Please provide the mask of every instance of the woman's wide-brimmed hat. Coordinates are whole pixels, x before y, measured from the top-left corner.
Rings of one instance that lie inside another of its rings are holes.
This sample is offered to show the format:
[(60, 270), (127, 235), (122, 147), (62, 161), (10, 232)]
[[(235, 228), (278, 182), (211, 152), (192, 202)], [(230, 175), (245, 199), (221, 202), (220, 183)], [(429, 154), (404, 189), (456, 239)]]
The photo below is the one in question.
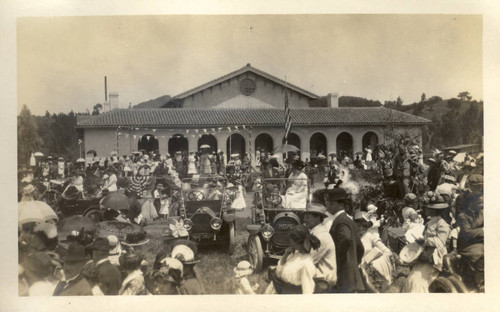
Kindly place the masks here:
[(413, 262), (418, 259), (423, 250), (423, 248), (420, 244), (416, 243), (410, 243), (405, 246), (400, 252), (399, 256), (401, 261), (408, 264)]
[(439, 210), (448, 208), (450, 206), (446, 203), (432, 203), (428, 205), (425, 207), (427, 208)]
[(197, 250), (196, 245), (193, 241), (183, 240), (178, 240), (173, 243), (173, 247), (171, 257), (179, 260), (185, 265), (195, 264), (201, 262), (197, 257)]
[(249, 261), (240, 261), (234, 269), (234, 273), (238, 276), (241, 277), (245, 276), (250, 275), (253, 273), (253, 268)]
[(311, 204), (307, 204), (305, 213), (308, 213), (317, 215), (323, 218), (326, 218), (327, 216), (326, 211), (326, 207), (320, 204), (316, 203), (309, 203)]
[(292, 165), (293, 168), (300, 170), (304, 169), (305, 165), (303, 161), (299, 160), (293, 160)]

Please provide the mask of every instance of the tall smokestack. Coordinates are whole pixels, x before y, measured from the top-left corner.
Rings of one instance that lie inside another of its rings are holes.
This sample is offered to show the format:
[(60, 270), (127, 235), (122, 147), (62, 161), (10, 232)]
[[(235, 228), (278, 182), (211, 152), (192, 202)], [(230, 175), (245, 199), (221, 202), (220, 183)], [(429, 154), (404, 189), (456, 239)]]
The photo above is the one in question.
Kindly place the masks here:
[(108, 100), (107, 95), (107, 76), (105, 76), (104, 79), (105, 95), (105, 102), (109, 101)]

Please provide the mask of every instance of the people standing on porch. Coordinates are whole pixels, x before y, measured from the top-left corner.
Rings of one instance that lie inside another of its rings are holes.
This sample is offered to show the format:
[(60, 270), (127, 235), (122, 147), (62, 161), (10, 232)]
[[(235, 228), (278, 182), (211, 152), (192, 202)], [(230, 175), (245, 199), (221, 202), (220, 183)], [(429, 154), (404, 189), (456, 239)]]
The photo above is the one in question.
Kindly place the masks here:
[(219, 151), (219, 174), (224, 175), (226, 174), (226, 163), (224, 153), (225, 152)]
[(187, 174), (196, 174), (198, 173), (196, 167), (196, 158), (194, 154), (194, 152), (190, 152), (190, 154), (188, 158), (188, 163)]
[(205, 175), (213, 173), (212, 172), (210, 158), (208, 151), (204, 150), (202, 155), (201, 155), (199, 160), (200, 166), (200, 174), (205, 174)]
[(218, 169), (217, 160), (217, 155), (215, 151), (213, 151), (211, 156), (209, 156), (210, 163), (211, 169), (212, 174), (217, 174), (218, 172), (217, 167)]

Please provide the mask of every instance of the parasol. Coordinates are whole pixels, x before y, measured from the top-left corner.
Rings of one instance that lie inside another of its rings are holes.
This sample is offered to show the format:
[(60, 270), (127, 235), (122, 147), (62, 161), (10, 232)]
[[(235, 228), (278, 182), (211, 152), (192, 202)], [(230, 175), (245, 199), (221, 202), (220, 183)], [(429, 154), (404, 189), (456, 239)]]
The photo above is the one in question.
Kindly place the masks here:
[(39, 152), (35, 152), (33, 155), (36, 157), (42, 157), (45, 155), (43, 153)]
[(294, 152), (298, 152), (300, 149), (297, 147), (293, 145), (289, 144), (286, 144), (279, 146), (274, 149), (273, 152), (274, 153), (281, 153)]
[(103, 198), (100, 205), (105, 209), (109, 208), (117, 211), (124, 210), (128, 210), (130, 207), (130, 201), (128, 197), (124, 194), (119, 192), (111, 192)]
[(208, 149), (206, 148), (210, 149), (211, 147), (211, 146), (207, 144), (204, 144), (200, 146), (200, 148), (204, 149)]
[(231, 157), (238, 157), (241, 155), (238, 153), (233, 153), (235, 154), (231, 154)]
[(322, 154), (321, 154), (317, 156), (317, 159), (327, 159), (325, 158), (327, 157)]
[(86, 162), (85, 161), (85, 159), (81, 158), (79, 158), (75, 161), (78, 163)]
[(91, 150), (87, 151), (86, 155), (87, 154), (97, 154), (95, 150)]
[(58, 217), (52, 208), (46, 203), (42, 201), (23, 201), (18, 204), (18, 223), (23, 224), (31, 222), (45, 222), (54, 219), (58, 220)]

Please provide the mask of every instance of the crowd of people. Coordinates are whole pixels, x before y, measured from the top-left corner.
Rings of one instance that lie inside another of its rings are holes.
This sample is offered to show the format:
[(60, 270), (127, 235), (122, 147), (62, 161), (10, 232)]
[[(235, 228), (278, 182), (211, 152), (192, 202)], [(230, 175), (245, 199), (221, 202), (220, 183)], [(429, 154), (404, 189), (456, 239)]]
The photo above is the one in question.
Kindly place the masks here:
[[(425, 162), (421, 149), (408, 141), (395, 146), (378, 145), (373, 151), (369, 148), (351, 160), (346, 153), (339, 161), (335, 152), (314, 164), (293, 154), (282, 162), (270, 153), (259, 153), (257, 169), (253, 168), (248, 155), (230, 155), (231, 160), (226, 162), (224, 153), (204, 151), (199, 154), (178, 152), (174, 156), (139, 153), (121, 157), (114, 155), (106, 159), (96, 157), (86, 166), (79, 161), (70, 167), (59, 166), (56, 174), (52, 160), (40, 161), (25, 172), (20, 184), (20, 198), (24, 201), (36, 200), (43, 191), (34, 189), (34, 180), (71, 177), (71, 182), (63, 186), (62, 196), (82, 199), (92, 196), (104, 196), (124, 190), (131, 203), (124, 220), (144, 226), (144, 221), (175, 215), (175, 193), (184, 187), (181, 179), (198, 175), (213, 176), (209, 184), (215, 188), (231, 176), (240, 194), (239, 208), (245, 208), (240, 176), (243, 171), (254, 170), (260, 174), (266, 192), (282, 195), (282, 208), (303, 210), (303, 223), (289, 230), (291, 244), (269, 275), (270, 282), (263, 293), (384, 292), (394, 280), (394, 264), (405, 264), (385, 238), (389, 222), (386, 218), (389, 212), (395, 215), (397, 225), (403, 229), (406, 244), (414, 244), (419, 251), (418, 259), (408, 264), (412, 268), (402, 290), (408, 292), (426, 292), (442, 270), (445, 255), (455, 253), (463, 258), (467, 271), (464, 281), (480, 290), (484, 288), (483, 181), (482, 157), (467, 155), (459, 163), (453, 160), (457, 152), (444, 153), (437, 150)], [(204, 286), (193, 267), (199, 262), (196, 244), (186, 239), (186, 233), (157, 253), (153, 269), (149, 271), (143, 255), (126, 246), (122, 246), (115, 235), (93, 239), (76, 232), (67, 249), (60, 251), (55, 223), (41, 223), (19, 228), (19, 282), (21, 295), (134, 295), (161, 294), (203, 294)], [(350, 188), (345, 187), (346, 171), (369, 171), (381, 179), (382, 199), (401, 203), (390, 211), (374, 198), (354, 205)], [(254, 270), (248, 261), (242, 261), (234, 268), (237, 294), (257, 294), (258, 285), (252, 285), (247, 278)], [(314, 181), (310, 175), (324, 173), (324, 188), (318, 187), (313, 193)], [(283, 192), (272, 178), (289, 178)], [(216, 191), (204, 196), (221, 196)]]

